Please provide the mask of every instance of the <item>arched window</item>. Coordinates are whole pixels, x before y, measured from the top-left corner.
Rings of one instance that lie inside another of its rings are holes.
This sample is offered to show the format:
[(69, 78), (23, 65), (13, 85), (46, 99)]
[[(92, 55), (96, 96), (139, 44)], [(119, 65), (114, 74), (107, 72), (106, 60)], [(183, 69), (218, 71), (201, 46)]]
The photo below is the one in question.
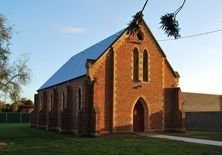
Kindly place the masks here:
[(139, 81), (139, 53), (137, 48), (134, 48), (133, 53), (133, 80), (135, 81)]
[(80, 87), (78, 90), (78, 110), (79, 112), (82, 108), (82, 93)]
[(146, 50), (144, 50), (143, 55), (143, 81), (146, 81), (147, 83), (148, 79), (148, 54)]
[(61, 109), (64, 110), (65, 108), (65, 93), (63, 91), (62, 98), (62, 102)]

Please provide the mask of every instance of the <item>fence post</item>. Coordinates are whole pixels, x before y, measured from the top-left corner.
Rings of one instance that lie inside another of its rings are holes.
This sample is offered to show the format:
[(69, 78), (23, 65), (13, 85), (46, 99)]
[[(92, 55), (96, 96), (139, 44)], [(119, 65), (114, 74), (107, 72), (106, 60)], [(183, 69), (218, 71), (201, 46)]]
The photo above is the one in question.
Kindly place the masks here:
[(6, 111), (5, 115), (6, 113), (6, 125), (7, 123), (7, 119), (8, 115)]

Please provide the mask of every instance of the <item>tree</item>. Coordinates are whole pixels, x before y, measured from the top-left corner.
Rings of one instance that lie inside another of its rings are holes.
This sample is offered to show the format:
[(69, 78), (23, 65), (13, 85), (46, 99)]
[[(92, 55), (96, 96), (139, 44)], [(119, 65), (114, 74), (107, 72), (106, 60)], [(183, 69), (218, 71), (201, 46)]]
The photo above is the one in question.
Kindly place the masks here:
[(33, 101), (30, 100), (26, 98), (21, 98), (19, 104), (17, 108), (17, 112), (22, 112), (23, 106), (34, 106), (34, 105)]
[(0, 112), (4, 111), (3, 110), (6, 106), (5, 102), (0, 101)]
[(34, 102), (29, 99), (25, 98), (21, 98), (20, 103), (23, 105), (28, 105), (33, 106), (34, 104), (32, 103)]
[(11, 64), (9, 60), (10, 53), (10, 42), (12, 34), (12, 27), (7, 25), (7, 20), (4, 16), (0, 14), (0, 93), (8, 94), (11, 100), (15, 101), (20, 99), (19, 98), (20, 94), (22, 85), (26, 85), (30, 80), (30, 71), (31, 71), (27, 64), (28, 63), (28, 59), (25, 55), (20, 58), (18, 58), (15, 62)]
[(0, 112), (22, 112), (22, 110), (24, 106), (28, 106), (33, 107), (34, 105), (33, 101), (29, 99), (25, 98), (21, 98), (20, 100), (16, 100), (18, 101), (11, 103), (13, 104), (8, 104), (2, 101), (0, 101)]
[(1, 110), (3, 111), (1, 112), (13, 112), (13, 105), (11, 104), (4, 104), (4, 108), (3, 106)]

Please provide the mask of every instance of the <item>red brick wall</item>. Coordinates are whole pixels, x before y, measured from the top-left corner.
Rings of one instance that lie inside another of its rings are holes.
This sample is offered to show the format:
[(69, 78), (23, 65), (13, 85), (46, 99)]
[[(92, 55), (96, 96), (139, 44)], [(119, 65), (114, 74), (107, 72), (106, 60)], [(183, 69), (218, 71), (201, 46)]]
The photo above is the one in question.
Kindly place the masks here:
[[(65, 132), (80, 133), (85, 132), (87, 124), (87, 122), (86, 118), (88, 118), (85, 113), (86, 113), (87, 105), (88, 94), (86, 94), (86, 87), (88, 79), (87, 77), (83, 77), (78, 79), (77, 79), (64, 83), (60, 84), (56, 86), (45, 89), (38, 92), (38, 102), (36, 99), (35, 105), (36, 103), (35, 109), (32, 114), (31, 117), (33, 118), (31, 122), (31, 125), (37, 122), (38, 126), (38, 127), (42, 127), (47, 128), (50, 130), (55, 130)], [(79, 88), (81, 88), (82, 94), (82, 99), (83, 107), (81, 111), (77, 111), (77, 92)], [(62, 96), (63, 92), (65, 93), (66, 107), (65, 109), (62, 109)], [(53, 95), (53, 100), (54, 106), (50, 111), (50, 102), (51, 94)], [(38, 113), (37, 110), (40, 106), (40, 102), (42, 102), (43, 106), (42, 104), (42, 108)], [(42, 101), (41, 100), (41, 95), (42, 97)]]
[[(150, 37), (145, 29), (143, 29), (144, 35), (145, 33), (144, 40), (140, 43), (136, 44), (126, 40), (123, 44), (118, 50), (114, 51), (115, 57), (115, 69), (116, 67), (115, 77), (116, 85), (113, 87), (116, 87), (116, 99), (114, 119), (116, 131), (132, 131), (132, 110), (134, 107), (134, 105), (139, 97), (142, 97), (145, 101), (147, 105), (149, 113), (149, 122), (146, 128), (152, 130), (157, 129), (161, 129), (163, 125), (162, 118), (163, 120), (163, 107), (162, 103), (163, 101), (162, 96), (163, 98), (162, 83), (162, 55), (159, 51), (155, 44), (150, 38)], [(132, 66), (133, 58), (133, 50), (136, 46), (139, 50), (139, 54), (140, 70), (139, 69), (140, 77), (141, 82), (134, 82), (132, 78), (133, 70)], [(149, 82), (142, 82), (142, 56), (145, 49), (148, 51), (149, 63)]]
[[(87, 129), (86, 128), (88, 125), (88, 120), (85, 119), (88, 117), (83, 114), (86, 113), (88, 101), (87, 86), (88, 77), (83, 77), (81, 78), (80, 78), (70, 82), (70, 86), (72, 87), (73, 101), (73, 111), (70, 111), (70, 113), (73, 113), (72, 122), (72, 127), (77, 133), (81, 134), (85, 133)], [(82, 99), (83, 107), (79, 112), (78, 107), (78, 101), (77, 96), (79, 87), (81, 89), (82, 95)]]
[[(132, 111), (136, 102), (139, 98), (142, 98), (146, 104), (148, 116), (146, 127), (147, 130), (164, 129), (164, 89), (165, 87), (169, 88), (176, 87), (178, 79), (176, 79), (172, 69), (170, 67), (165, 61), (165, 57), (161, 50), (152, 39), (152, 35), (151, 37), (144, 27), (143, 31), (145, 35), (144, 41), (135, 43), (135, 39), (133, 44), (130, 40), (125, 40), (124, 36), (120, 38), (122, 44), (116, 48), (114, 46), (114, 58), (113, 62), (109, 53), (105, 56), (105, 60), (101, 58), (101, 64), (93, 78), (95, 79), (94, 96), (94, 102), (96, 114), (96, 131), (106, 131), (110, 132), (110, 126), (114, 127), (113, 128), (113, 132), (132, 131)], [(133, 76), (132, 61), (133, 63), (133, 49), (137, 47), (139, 51), (140, 73), (140, 82), (134, 82), (132, 78)], [(142, 82), (142, 55), (145, 48), (148, 52), (149, 58), (149, 82)], [(178, 98), (178, 94), (173, 94), (173, 98)], [(110, 119), (113, 123), (108, 124)], [(112, 68), (111, 64), (114, 64), (114, 68)], [(175, 100), (172, 102), (176, 104), (179, 102), (174, 102)], [(112, 102), (112, 94), (114, 99)], [(109, 105), (113, 105), (112, 109)], [(115, 71), (112, 74), (112, 69)], [(108, 110), (107, 107), (111, 109), (113, 110)], [(113, 83), (113, 89), (111, 86)]]
[(181, 122), (178, 120), (182, 117), (180, 117), (179, 106), (179, 89), (177, 88), (165, 88), (164, 94), (165, 94), (165, 125), (165, 129), (169, 129), (180, 128), (181, 126)]
[(30, 121), (31, 127), (37, 127), (38, 121), (37, 123), (38, 114), (37, 116), (38, 112), (38, 96), (36, 93), (34, 96), (34, 109), (31, 113), (30, 117)]
[(165, 119), (164, 123), (164, 127), (166, 130), (169, 129), (180, 129), (184, 127), (183, 123), (183, 119), (182, 102), (182, 94), (180, 88), (176, 87), (178, 86), (178, 77), (175, 77), (167, 61), (165, 59), (164, 68), (164, 107), (165, 111), (164, 115)]
[(113, 100), (112, 102), (113, 96), (113, 52), (111, 49), (102, 61), (100, 66), (96, 72), (94, 76), (95, 81), (94, 86), (94, 98), (95, 118), (96, 123), (95, 127), (97, 133), (104, 132), (111, 132), (112, 130), (112, 114)]
[(69, 133), (71, 129), (72, 131), (72, 122), (74, 122), (74, 120), (73, 119), (75, 114), (74, 113), (74, 107), (73, 94), (72, 87), (70, 86), (66, 86), (66, 95), (65, 93), (66, 97), (66, 105), (67, 107), (63, 110), (61, 116), (62, 114), (61, 119), (61, 129), (64, 131), (68, 131)]
[(172, 72), (170, 67), (167, 61), (168, 60), (164, 60), (164, 87), (167, 88), (177, 87), (177, 79)]
[(38, 115), (39, 118), (38, 119), (38, 127), (41, 128), (47, 128), (47, 121), (48, 117), (47, 113), (48, 109), (47, 100), (47, 93), (48, 92), (44, 91), (40, 93), (40, 98), (39, 103), (43, 104), (41, 105), (38, 113), (39, 117)]

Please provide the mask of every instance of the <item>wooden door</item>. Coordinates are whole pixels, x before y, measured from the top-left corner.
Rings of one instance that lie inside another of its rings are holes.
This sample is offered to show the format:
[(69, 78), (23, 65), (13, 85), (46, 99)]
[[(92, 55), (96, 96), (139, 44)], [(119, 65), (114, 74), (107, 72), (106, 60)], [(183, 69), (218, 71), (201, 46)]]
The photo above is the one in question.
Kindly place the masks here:
[(136, 132), (144, 132), (144, 109), (142, 104), (139, 100), (134, 107), (133, 114), (133, 131)]

